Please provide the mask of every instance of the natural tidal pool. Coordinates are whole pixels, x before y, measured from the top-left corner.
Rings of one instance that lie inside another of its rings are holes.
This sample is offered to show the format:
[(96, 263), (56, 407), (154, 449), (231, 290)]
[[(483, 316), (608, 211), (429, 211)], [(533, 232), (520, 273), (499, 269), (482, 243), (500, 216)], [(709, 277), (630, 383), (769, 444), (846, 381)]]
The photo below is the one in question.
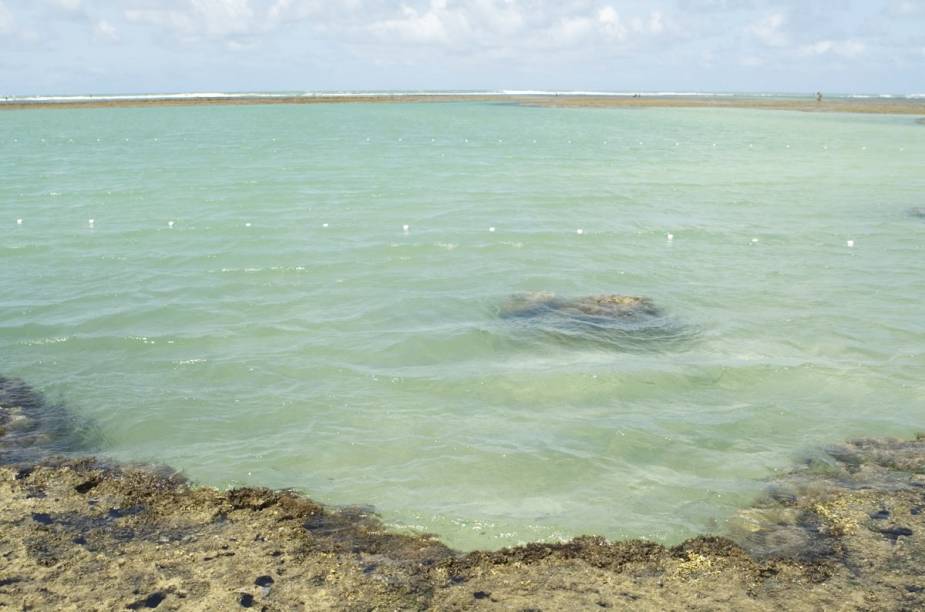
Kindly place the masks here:
[[(86, 450), (120, 460), (168, 463), (202, 484), (293, 487), (324, 503), (372, 505), (391, 526), (433, 532), (454, 548), (485, 548), (592, 533), (673, 543), (699, 532), (717, 531), (762, 488), (762, 481), (816, 449), (855, 436), (909, 435), (925, 427), (924, 221), (913, 212), (925, 206), (925, 128), (910, 117), (735, 110), (533, 108), (504, 104), (450, 103), (5, 111), (0, 119), (0, 374), (24, 378), (89, 426)], [(654, 310), (614, 326), (579, 300), (610, 294), (647, 297)], [(554, 292), (538, 313), (516, 309), (516, 300)]]

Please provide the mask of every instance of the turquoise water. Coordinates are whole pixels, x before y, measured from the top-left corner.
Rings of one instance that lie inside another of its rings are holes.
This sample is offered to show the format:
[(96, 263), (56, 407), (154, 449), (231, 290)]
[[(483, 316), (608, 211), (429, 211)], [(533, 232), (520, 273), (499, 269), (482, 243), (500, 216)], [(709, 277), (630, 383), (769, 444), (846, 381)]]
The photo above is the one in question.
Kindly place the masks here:
[[(4, 111), (0, 121), (0, 372), (24, 378), (94, 425), (94, 452), (117, 459), (166, 462), (197, 481), (221, 487), (246, 484), (296, 488), (327, 504), (371, 504), (392, 526), (435, 532), (457, 548), (490, 547), (590, 533), (674, 542), (698, 532), (721, 531), (725, 520), (761, 490), (761, 481), (816, 447), (859, 435), (907, 435), (925, 427), (924, 221), (906, 212), (925, 203), (925, 128), (907, 117), (693, 109), (543, 109), (504, 104), (451, 103)], [(566, 298), (607, 292), (649, 296), (683, 331), (683, 341), (622, 345), (586, 335), (566, 338), (498, 315), (509, 295), (548, 290)]]

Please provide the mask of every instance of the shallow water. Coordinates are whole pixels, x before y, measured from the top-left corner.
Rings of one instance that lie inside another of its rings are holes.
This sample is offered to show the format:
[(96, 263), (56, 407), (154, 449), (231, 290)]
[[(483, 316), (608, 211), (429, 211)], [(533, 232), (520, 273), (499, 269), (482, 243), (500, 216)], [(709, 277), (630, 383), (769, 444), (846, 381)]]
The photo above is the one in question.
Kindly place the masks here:
[[(0, 374), (20, 376), (95, 425), (101, 453), (118, 459), (167, 462), (202, 483), (295, 487), (328, 504), (372, 504), (391, 525), (437, 532), (453, 547), (490, 547), (592, 532), (614, 537), (641, 536), (671, 543), (701, 531), (720, 530), (735, 509), (750, 502), (765, 478), (811, 448), (858, 435), (904, 435), (925, 427), (925, 327), (924, 223), (907, 212), (924, 204), (925, 130), (911, 118), (734, 110), (528, 108), (505, 104), (330, 105), (11, 111), (0, 116)], [(683, 342), (657, 342), (638, 351), (588, 335), (546, 333), (500, 316), (510, 294), (548, 290), (567, 297), (606, 293), (649, 296), (683, 332)]]

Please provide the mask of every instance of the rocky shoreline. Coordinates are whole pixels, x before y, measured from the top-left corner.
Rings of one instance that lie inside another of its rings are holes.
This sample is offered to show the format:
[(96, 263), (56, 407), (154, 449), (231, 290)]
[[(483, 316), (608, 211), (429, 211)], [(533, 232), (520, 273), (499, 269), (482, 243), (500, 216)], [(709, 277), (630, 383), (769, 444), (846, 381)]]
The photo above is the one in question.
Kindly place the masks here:
[(113, 465), (91, 458), (25, 457), (23, 447), (41, 449), (49, 440), (39, 435), (41, 398), (19, 382), (0, 378), (0, 606), (16, 609), (144, 609), (377, 610), (462, 609), (541, 610), (628, 608), (636, 610), (700, 609), (770, 610), (774, 609), (909, 610), (925, 607), (925, 435), (912, 440), (857, 440), (828, 450), (771, 483), (765, 496), (733, 518), (727, 537), (702, 536), (670, 548), (642, 540), (611, 542), (599, 537), (581, 537), (562, 544), (535, 544), (497, 551), (456, 552), (429, 536), (391, 533), (373, 514), (358, 508), (328, 508), (292, 492), (250, 488), (222, 491), (192, 485), (170, 469)]

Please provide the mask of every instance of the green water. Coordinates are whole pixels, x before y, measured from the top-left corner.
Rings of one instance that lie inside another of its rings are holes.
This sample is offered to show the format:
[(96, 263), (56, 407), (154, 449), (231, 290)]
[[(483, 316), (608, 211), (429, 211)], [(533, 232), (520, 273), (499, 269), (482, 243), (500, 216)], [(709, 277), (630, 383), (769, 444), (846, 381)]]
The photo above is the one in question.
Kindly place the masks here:
[[(221, 487), (246, 484), (296, 488), (325, 503), (373, 505), (391, 526), (436, 532), (454, 547), (489, 547), (589, 533), (670, 541), (716, 529), (761, 489), (761, 481), (813, 449), (857, 435), (907, 435), (925, 427), (924, 222), (906, 211), (925, 204), (925, 127), (901, 117), (724, 110), (541, 109), (502, 104), (332, 105), (7, 111), (0, 118), (0, 373), (22, 377), (94, 425), (98, 455), (175, 465), (197, 481)], [(686, 333), (684, 342), (659, 342), (632, 350), (593, 337), (564, 339), (498, 316), (511, 293), (540, 290), (571, 297), (605, 292), (650, 296)]]

